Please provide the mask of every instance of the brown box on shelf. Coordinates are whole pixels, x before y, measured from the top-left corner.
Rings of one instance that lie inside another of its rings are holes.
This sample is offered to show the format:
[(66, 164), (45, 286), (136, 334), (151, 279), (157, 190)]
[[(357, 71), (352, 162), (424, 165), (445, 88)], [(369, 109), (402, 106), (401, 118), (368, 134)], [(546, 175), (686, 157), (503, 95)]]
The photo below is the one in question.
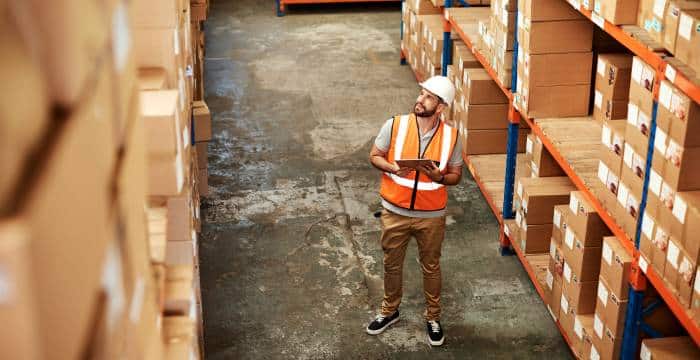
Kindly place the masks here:
[(199, 193), (202, 197), (206, 197), (209, 195), (208, 182), (208, 169), (206, 168), (202, 168), (198, 169), (198, 187)]
[(212, 123), (210, 110), (204, 101), (194, 101), (193, 104), (193, 114), (194, 126), (193, 130), (195, 139), (195, 143), (196, 142), (210, 141), (212, 137)]
[(518, 53), (518, 69), (522, 70), (524, 86), (529, 89), (535, 87), (580, 84), (590, 84), (593, 59), (593, 52), (580, 52), (549, 54), (531, 54), (521, 46)]
[(528, 141), (532, 144), (525, 147), (527, 151), (528, 146), (531, 147), (531, 164), (530, 164), (533, 174), (535, 174), (539, 177), (544, 177), (565, 176), (564, 172), (549, 152), (544, 146), (541, 140), (533, 134), (531, 137), (528, 137)]
[(166, 74), (164, 69), (159, 67), (153, 68), (144, 68), (138, 68), (138, 80), (139, 90), (164, 90), (166, 87)]
[(608, 288), (618, 299), (625, 300), (628, 298), (629, 283), (629, 275), (631, 268), (632, 258), (617, 237), (611, 236), (604, 238), (603, 243), (600, 277), (605, 279)]
[(676, 48), (675, 57), (683, 62), (697, 72), (700, 72), (700, 34), (697, 30), (700, 23), (700, 10), (688, 10), (681, 12), (678, 31), (678, 36), (676, 42)]
[(195, 259), (196, 255), (195, 248), (197, 244), (191, 240), (186, 241), (169, 241), (166, 246), (166, 253), (165, 262), (166, 266), (184, 265), (193, 267), (197, 263)]
[(167, 156), (149, 157), (148, 161), (149, 187), (149, 195), (154, 196), (172, 196), (180, 194), (183, 188), (185, 181), (185, 166), (183, 157), (180, 151), (174, 156)]
[(697, 239), (697, 235), (700, 230), (700, 191), (691, 191), (689, 192), (680, 192), (676, 194), (673, 203), (673, 209), (670, 211), (665, 207), (661, 209), (659, 218), (662, 223), (670, 228), (670, 234), (679, 240), (684, 248), (696, 259), (700, 254), (700, 245)]
[(595, 88), (604, 95), (613, 100), (627, 100), (629, 97), (633, 56), (625, 54), (599, 54), (597, 60), (595, 82)]
[(614, 100), (603, 94), (603, 93), (596, 89), (594, 92), (594, 101), (593, 116), (595, 120), (601, 123), (607, 120), (626, 119), (628, 108), (628, 100)]
[[(600, 263), (601, 247), (583, 247), (580, 241), (574, 240), (575, 244), (571, 249), (566, 242), (562, 248), (564, 255), (566, 261), (564, 265), (564, 273), (572, 272), (574, 276), (584, 282), (597, 280), (600, 269)], [(567, 235), (569, 232), (570, 228), (567, 228)]]
[(577, 20), (582, 19), (582, 15), (568, 4), (555, 0), (518, 0), (518, 10), (527, 18), (531, 19), (531, 21), (544, 21), (567, 20)]
[(593, 314), (595, 309), (597, 287), (598, 281), (581, 282), (572, 275), (568, 277), (565, 271), (563, 278), (563, 294), (567, 299), (570, 311), (576, 314)]
[(132, 29), (134, 42), (133, 46), (136, 64), (139, 68), (144, 67), (162, 67), (166, 72), (167, 88), (179, 88), (179, 70), (184, 67), (183, 51), (180, 48), (180, 36), (179, 31), (176, 27), (168, 28), (137, 27)]
[(161, 90), (159, 91), (142, 91), (140, 94), (141, 118), (142, 117), (146, 128), (148, 151), (149, 155), (175, 155), (183, 146), (180, 136), (181, 122), (185, 120), (180, 118), (180, 114), (178, 108), (179, 95), (177, 90)]
[(573, 330), (575, 318), (575, 314), (572, 307), (570, 306), (567, 298), (563, 292), (562, 294), (560, 304), (559, 321), (562, 329), (569, 338), (573, 338), (574, 335)]
[(590, 337), (593, 333), (593, 314), (580, 314), (575, 316), (573, 333), (575, 338), (572, 340), (574, 347), (573, 349), (575, 354), (581, 359), (585, 359), (584, 354), (587, 353), (590, 357), (590, 347), (592, 344), (592, 340)]
[(602, 244), (602, 238), (610, 233), (610, 231), (597, 213), (595, 209), (584, 197), (582, 192), (578, 191), (573, 191), (570, 196), (569, 207), (572, 213), (571, 217), (567, 218), (568, 223), (567, 232), (570, 228), (576, 236), (583, 247), (600, 247)]
[(433, 14), (441, 14), (441, 9), (433, 5), (430, 0), (408, 0), (409, 7), (413, 13), (418, 15)]
[(516, 193), (522, 204), (525, 211), (526, 219), (529, 224), (543, 224), (547, 223), (552, 224), (554, 206), (564, 204), (568, 202), (570, 192), (576, 190), (567, 177), (549, 177), (547, 178), (521, 178), (516, 188)]
[(567, 227), (568, 226), (564, 220), (567, 215), (570, 211), (568, 208), (568, 205), (558, 205), (554, 207), (553, 220), (553, 224), (552, 239), (553, 243), (559, 245), (563, 244), (564, 235)]
[(168, 241), (189, 241), (192, 237), (193, 225), (192, 221), (193, 217), (193, 209), (192, 198), (189, 187), (188, 189), (187, 186), (181, 195), (169, 197), (167, 200), (167, 218), (168, 216), (166, 236)]
[(696, 321), (700, 320), (700, 267), (695, 274), (695, 280), (691, 297), (691, 313), (694, 320)]
[(614, 338), (621, 338), (623, 333), (626, 310), (628, 301), (619, 299), (611, 290), (611, 289), (607, 282), (601, 277), (599, 280), (597, 295), (596, 312), (599, 316), (607, 329), (609, 329)]
[(659, 276), (663, 277), (664, 272), (666, 264), (667, 249), (670, 241), (670, 237), (666, 229), (661, 225), (658, 222), (654, 232), (654, 237), (652, 241), (651, 252), (652, 252), (651, 259), (651, 264)]
[(653, 105), (653, 88), (655, 80), (655, 69), (646, 63), (638, 57), (634, 56), (633, 60), (631, 72), (630, 95), (629, 96), (630, 102), (635, 104), (646, 114), (651, 114)]
[(681, 337), (647, 338), (642, 340), (640, 355), (640, 359), (668, 359), (681, 360), (688, 359), (688, 360), (700, 358), (700, 351), (694, 341), (689, 336), (683, 336)]
[(695, 281), (696, 281), (695, 277), (697, 269), (698, 258), (691, 255), (684, 248), (680, 248), (681, 256), (680, 265), (678, 271), (678, 296), (681, 303), (688, 308), (691, 306), (692, 295)]
[(464, 69), (465, 99), (469, 104), (506, 104), (508, 101), (503, 92), (484, 69), (480, 68), (481, 69)]
[(668, 3), (664, 19), (664, 25), (663, 46), (672, 54), (674, 54), (676, 50), (676, 42), (678, 37), (681, 14), (682, 10), (695, 10), (700, 9), (700, 4), (696, 1), (685, 1), (679, 0), (673, 1), (673, 0)]
[(547, 253), (549, 251), (552, 231), (552, 224), (525, 224), (525, 227), (520, 229), (520, 237), (519, 235), (521, 251), (527, 254)]
[(467, 104), (465, 110), (461, 115), (460, 119), (463, 123), (465, 128), (471, 130), (507, 129), (509, 124), (508, 117), (508, 104), (489, 104), (479, 105)]
[(623, 160), (623, 156), (625, 139), (626, 120), (605, 120), (602, 125), (601, 141), (603, 145), (601, 148), (600, 159), (608, 168), (620, 168)]
[(518, 98), (519, 106), (530, 118), (542, 118), (565, 117), (588, 116), (590, 93), (590, 84), (582, 84), (549, 86), (535, 87), (529, 88), (523, 79), (522, 72), (519, 68), (516, 87), (519, 94)]
[(166, 270), (165, 289), (163, 312), (167, 315), (188, 315), (195, 300), (193, 277), (194, 271), (193, 267), (186, 265), (176, 265), (172, 266), (168, 266)]
[(519, 31), (518, 38), (522, 47), (531, 54), (563, 53), (576, 52), (588, 52), (592, 50), (593, 29), (593, 25), (588, 19), (578, 20), (556, 21), (531, 22), (519, 14), (519, 23), (524, 25), (519, 27)]
[(663, 79), (659, 91), (659, 103), (657, 121), (657, 125), (666, 132), (667, 136), (676, 143), (679, 147), (700, 147), (700, 106), (667, 81)]
[(562, 278), (555, 275), (553, 277), (552, 286), (549, 292), (550, 296), (547, 300), (547, 305), (550, 312), (556, 321), (560, 318), (561, 301), (562, 291)]
[(595, 0), (594, 10), (610, 23), (617, 25), (634, 25), (637, 21), (637, 17), (639, 0)]
[[(491, 129), (489, 130), (472, 130), (462, 132), (463, 149), (463, 153), (467, 155), (496, 154), (502, 154), (506, 152), (507, 142), (507, 129)], [(524, 152), (525, 148), (525, 141), (527, 134), (527, 129), (520, 129), (518, 140), (518, 152)]]

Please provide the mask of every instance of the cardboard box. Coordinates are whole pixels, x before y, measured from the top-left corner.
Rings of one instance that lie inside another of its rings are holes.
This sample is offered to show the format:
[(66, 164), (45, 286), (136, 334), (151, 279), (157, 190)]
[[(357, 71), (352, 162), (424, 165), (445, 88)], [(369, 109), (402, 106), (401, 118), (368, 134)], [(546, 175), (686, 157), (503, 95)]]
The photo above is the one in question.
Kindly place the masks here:
[(166, 249), (166, 257), (165, 262), (166, 266), (174, 266), (183, 265), (192, 267), (199, 262), (195, 260), (196, 254), (196, 242), (191, 240), (186, 241), (168, 241)]
[(666, 264), (667, 250), (670, 240), (670, 236), (665, 228), (660, 224), (658, 222), (654, 232), (654, 238), (652, 241), (653, 245), (651, 249), (652, 253), (651, 258), (651, 264), (656, 272), (662, 276), (663, 276)]
[(170, 266), (166, 270), (165, 299), (163, 309), (165, 314), (169, 316), (175, 315), (188, 316), (195, 301), (193, 277), (194, 269), (187, 265)]
[(680, 257), (680, 264), (678, 270), (678, 281), (677, 285), (678, 293), (678, 297), (681, 303), (688, 308), (691, 306), (692, 296), (698, 260), (697, 255), (692, 255), (682, 247), (680, 249), (681, 256)]
[(582, 315), (576, 315), (574, 322), (574, 334), (576, 339), (574, 340), (575, 346), (574, 351), (580, 358), (585, 359), (584, 354), (586, 353), (590, 354), (590, 347), (592, 344), (592, 340), (591, 336), (593, 333), (593, 314)]
[(554, 206), (564, 204), (568, 202), (570, 192), (575, 190), (575, 188), (566, 177), (550, 177), (548, 178), (522, 178), (518, 183), (516, 191), (518, 198), (522, 199), (522, 204), (528, 224), (551, 224), (553, 216)]
[(137, 27), (132, 29), (133, 33), (133, 47), (136, 64), (139, 68), (146, 67), (158, 67), (163, 68), (166, 72), (167, 88), (184, 88), (184, 83), (180, 84), (179, 72), (184, 66), (184, 55), (180, 45), (182, 40), (179, 28), (175, 27), (161, 28)]
[[(463, 155), (499, 154), (505, 154), (507, 145), (507, 129), (475, 130), (463, 131), (460, 129), (463, 145)], [(524, 152), (525, 146), (525, 141), (528, 131), (522, 128), (519, 132), (518, 143), (518, 152)]]
[(166, 236), (168, 241), (186, 241), (191, 240), (192, 236), (193, 226), (192, 220), (194, 215), (193, 211), (192, 196), (189, 188), (185, 188), (181, 195), (169, 197), (167, 200), (167, 218), (168, 216)]
[(174, 156), (167, 156), (149, 157), (148, 161), (149, 187), (148, 195), (155, 196), (174, 196), (181, 193), (185, 182), (185, 168), (184, 161), (181, 151)]
[(612, 236), (603, 238), (602, 259), (600, 273), (600, 277), (605, 280), (608, 289), (617, 299), (624, 300), (628, 299), (629, 281), (629, 276), (631, 268), (632, 258), (617, 237)]
[(190, 3), (178, 0), (157, 0), (144, 2), (140, 1), (134, 2), (131, 8), (132, 22), (135, 27), (148, 27), (152, 28), (175, 27), (184, 23), (184, 17), (183, 13), (187, 6), (188, 8)]
[(178, 110), (179, 94), (177, 90), (163, 90), (159, 91), (142, 91), (140, 94), (141, 118), (142, 117), (146, 127), (148, 149), (149, 154), (154, 156), (165, 155), (173, 155), (184, 148), (180, 135), (181, 123), (185, 119), (180, 119), (180, 114)]
[(464, 69), (464, 79), (465, 89), (464, 93), (466, 102), (473, 105), (484, 104), (507, 104), (508, 100), (502, 91), (485, 70), (483, 68), (479, 69)]
[(206, 168), (202, 168), (198, 170), (198, 187), (199, 195), (203, 197), (207, 197), (209, 195), (208, 178), (208, 169)]
[(676, 42), (676, 48), (675, 57), (692, 68), (696, 72), (700, 72), (700, 32), (698, 32), (698, 25), (700, 25), (700, 10), (687, 10), (681, 12), (678, 30), (678, 36)]
[(697, 259), (700, 253), (700, 245), (697, 239), (697, 235), (700, 230), (700, 191), (694, 191), (690, 192), (681, 192), (677, 193), (674, 200), (672, 214), (673, 216), (670, 220), (663, 216), (660, 217), (666, 224), (670, 226), (670, 233), (680, 241), (682, 245), (694, 259)]
[(613, 100), (627, 100), (629, 97), (629, 91), (631, 79), (632, 61), (632, 56), (624, 54), (600, 54), (597, 58), (595, 81), (595, 88), (601, 92), (606, 97)]
[[(577, 239), (576, 239), (572, 248), (569, 247), (569, 244), (566, 240), (562, 248), (566, 262), (564, 266), (564, 272), (570, 272), (583, 282), (597, 280), (600, 269), (601, 253), (602, 247), (583, 247), (581, 242)], [(568, 227), (566, 231), (567, 235), (571, 234), (570, 227)]]
[[(530, 54), (521, 46), (518, 53), (518, 69), (522, 70), (524, 86), (530, 88), (544, 86), (550, 86), (580, 84), (590, 84), (593, 59), (592, 52), (565, 53), (553, 54)], [(563, 4), (568, 7), (573, 10), (569, 5)]]
[(625, 119), (627, 118), (628, 104), (628, 100), (614, 100), (605, 95), (600, 91), (596, 89), (594, 92), (594, 101), (593, 116), (595, 120), (601, 123), (607, 120)]
[(612, 291), (610, 287), (605, 280), (601, 276), (598, 286), (597, 295), (596, 312), (612, 335), (616, 338), (621, 338), (623, 334), (625, 318), (628, 301), (619, 299)]
[[(85, 341), (93, 329), (102, 283), (102, 279), (108, 243), (114, 239), (116, 229), (110, 226), (109, 218), (114, 167), (105, 164), (104, 158), (115, 150), (110, 146), (111, 132), (99, 119), (95, 109), (102, 101), (103, 91), (96, 90), (93, 97), (74, 110), (72, 114), (54, 134), (56, 141), (52, 144), (46, 144), (45, 152), (37, 163), (37, 177), (31, 182), (29, 192), (20, 207), (20, 217), (26, 221), (31, 232), (31, 271), (38, 308), (40, 339), (43, 359), (50, 356), (62, 359), (78, 358), (84, 349)], [(90, 176), (75, 176), (83, 173), (90, 168)], [(66, 259), (71, 259), (70, 266), (66, 266)]]
[(612, 334), (610, 330), (605, 327), (601, 320), (594, 315), (594, 335), (592, 338), (593, 345), (590, 353), (597, 353), (601, 360), (610, 360), (619, 359), (622, 346), (622, 338), (615, 338)]
[(599, 159), (609, 168), (614, 168), (618, 169), (622, 166), (625, 138), (626, 120), (605, 120), (602, 125), (601, 140), (602, 145)]
[(212, 139), (212, 135), (211, 114), (208, 107), (204, 101), (195, 101), (193, 104), (193, 117), (194, 127), (193, 129), (195, 142), (209, 141)]
[(518, 0), (518, 8), (523, 14), (527, 18), (531, 19), (531, 21), (543, 21), (566, 20), (573, 20), (582, 19), (582, 15), (572, 7), (569, 5), (556, 0)]
[(518, 105), (520, 109), (526, 112), (528, 117), (533, 118), (567, 117), (588, 116), (590, 93), (590, 84), (565, 85), (534, 87), (530, 87), (526, 84), (521, 71), (519, 69), (517, 82), (516, 86), (518, 95)]
[(636, 104), (644, 114), (651, 114), (653, 105), (653, 89), (655, 82), (656, 73), (654, 68), (644, 62), (640, 58), (635, 56), (633, 60), (631, 72), (630, 93), (629, 98), (631, 103)]
[(567, 298), (569, 310), (574, 314), (593, 314), (595, 309), (597, 288), (598, 281), (582, 282), (575, 278), (575, 276), (566, 272), (566, 266), (565, 266), (563, 286), (563, 296)]
[(606, 20), (611, 23), (617, 25), (632, 25), (636, 24), (638, 10), (639, 0), (595, 0), (594, 11), (602, 16)]
[(700, 268), (696, 271), (695, 278), (691, 300), (691, 307), (690, 305), (692, 315), (694, 320), (700, 319), (700, 281), (697, 280), (700, 279)]
[(564, 236), (567, 226), (568, 226), (564, 219), (570, 212), (567, 205), (558, 205), (554, 207), (553, 220), (552, 242), (560, 247), (563, 243)]
[(528, 138), (529, 143), (526, 144), (526, 150), (531, 147), (531, 161), (530, 165), (533, 173), (539, 177), (544, 177), (565, 176), (564, 172), (549, 152), (544, 146), (541, 140), (538, 137), (534, 136)]
[(603, 221), (598, 215), (594, 207), (584, 198), (583, 193), (574, 190), (570, 195), (569, 206), (573, 216), (567, 219), (569, 227), (567, 228), (567, 232), (570, 228), (572, 232), (577, 235), (576, 237), (583, 247), (600, 247), (602, 244), (602, 238), (611, 233)]
[(508, 117), (508, 104), (491, 104), (479, 105), (467, 104), (465, 110), (459, 120), (463, 122), (465, 128), (469, 130), (507, 129), (509, 124)]
[(670, 1), (667, 6), (664, 19), (664, 25), (663, 46), (672, 54), (674, 54), (676, 49), (676, 41), (678, 37), (681, 13), (684, 10), (695, 10), (700, 9), (700, 4), (696, 1)]
[(700, 358), (700, 351), (697, 346), (691, 338), (686, 336), (681, 337), (652, 338), (644, 339), (643, 338), (640, 353), (640, 359), (644, 360), (661, 359), (689, 359), (687, 360)]
[(526, 224), (523, 228), (520, 229), (520, 241), (521, 251), (527, 254), (547, 253), (549, 251), (552, 231), (552, 224)]
[(441, 14), (441, 9), (433, 5), (430, 0), (409, 0), (408, 2), (410, 10), (414, 13), (418, 15), (433, 14)]
[(547, 305), (550, 313), (556, 321), (560, 318), (561, 305), (562, 289), (562, 281), (561, 277), (553, 276), (552, 286), (550, 290), (550, 298), (547, 299)]
[(592, 50), (593, 28), (593, 24), (586, 19), (580, 20), (532, 22), (521, 14), (518, 17), (519, 30), (518, 38), (522, 47), (531, 54), (563, 53), (580, 52), (589, 52)]
[(700, 106), (667, 81), (662, 80), (659, 91), (659, 103), (657, 121), (659, 127), (667, 132), (668, 137), (674, 141), (679, 147), (696, 147), (700, 146), (700, 136), (697, 135), (700, 130)]

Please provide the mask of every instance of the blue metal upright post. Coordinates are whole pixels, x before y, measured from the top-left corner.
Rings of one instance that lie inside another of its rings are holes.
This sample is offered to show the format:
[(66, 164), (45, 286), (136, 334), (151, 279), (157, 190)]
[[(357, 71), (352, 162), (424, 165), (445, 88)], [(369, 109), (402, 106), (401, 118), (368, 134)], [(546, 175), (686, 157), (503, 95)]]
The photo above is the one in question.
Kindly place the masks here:
[[(513, 119), (509, 119), (510, 121), (508, 129), (508, 139), (506, 152), (505, 187), (504, 191), (503, 214), (503, 219), (510, 219), (514, 218), (513, 209), (513, 200), (517, 153), (517, 144), (519, 133), (519, 122), (513, 123)], [(517, 22), (516, 20), (514, 35), (514, 51), (512, 67), (511, 92), (515, 94), (517, 77), (517, 51), (518, 45), (517, 30)], [(518, 12), (516, 8), (516, 19)], [(510, 104), (511, 107), (515, 105)]]
[[(442, 76), (447, 76), (447, 67), (451, 64), (452, 56), (451, 31), (443, 31), (443, 42), (442, 65)], [(452, 8), (452, 0), (445, 0), (445, 9)], [(449, 20), (443, 19), (444, 22)], [(445, 26), (449, 27), (450, 25), (448, 24)], [(445, 15), (443, 12), (443, 18)]]
[[(621, 354), (621, 359), (626, 360), (636, 359), (638, 342), (641, 331), (653, 336), (658, 336), (659, 334), (643, 322), (643, 317), (654, 310), (656, 306), (652, 305), (646, 310), (643, 309), (644, 289), (635, 289), (631, 286), (629, 292), (629, 300), (626, 315)], [(654, 101), (652, 111), (649, 134), (649, 139), (645, 169), (645, 173), (642, 192), (642, 196), (639, 208), (634, 241), (635, 248), (639, 249), (642, 226), (642, 221), (646, 207), (648, 195), (648, 190), (654, 147), (658, 108), (658, 101)]]
[(285, 15), (284, 11), (281, 8), (281, 0), (275, 0), (276, 4), (276, 9), (278, 18), (279, 17), (281, 17)]

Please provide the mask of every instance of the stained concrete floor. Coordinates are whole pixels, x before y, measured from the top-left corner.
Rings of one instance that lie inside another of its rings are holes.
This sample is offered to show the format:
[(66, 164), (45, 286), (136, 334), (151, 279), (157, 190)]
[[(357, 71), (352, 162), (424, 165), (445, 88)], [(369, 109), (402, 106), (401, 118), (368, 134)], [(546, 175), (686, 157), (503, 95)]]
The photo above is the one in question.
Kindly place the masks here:
[(419, 89), (409, 67), (399, 66), (399, 11), (397, 6), (329, 6), (295, 7), (283, 18), (274, 17), (273, 0), (213, 0), (206, 28), (206, 100), (213, 113), (214, 138), (209, 146), (210, 196), (203, 204), (204, 224), (200, 247), (201, 281), (203, 296), (206, 354), (208, 359), (416, 359), (430, 357), (444, 359), (549, 359), (570, 358), (569, 351), (517, 259), (497, 255), (497, 223), (467, 170), (460, 185), (450, 189), (448, 228), (443, 250), (443, 323), (447, 342), (439, 349), (427, 345), (422, 315), (424, 300), (415, 242), (411, 243), (406, 261), (401, 321), (379, 336), (368, 336), (363, 329), (377, 311), (382, 295), (382, 252), (379, 244), (380, 224), (371, 214), (380, 207), (378, 193), (379, 175), (366, 160), (374, 136), (386, 118), (409, 110)]

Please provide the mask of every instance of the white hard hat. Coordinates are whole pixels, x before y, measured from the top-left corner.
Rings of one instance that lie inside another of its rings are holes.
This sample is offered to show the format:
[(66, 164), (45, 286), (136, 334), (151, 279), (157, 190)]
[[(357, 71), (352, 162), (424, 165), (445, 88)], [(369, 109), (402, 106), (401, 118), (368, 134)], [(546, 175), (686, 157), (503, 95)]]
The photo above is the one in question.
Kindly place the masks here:
[(455, 89), (454, 85), (447, 77), (441, 76), (433, 76), (420, 84), (421, 87), (429, 91), (439, 97), (449, 106), (451, 105), (454, 99), (455, 95)]

